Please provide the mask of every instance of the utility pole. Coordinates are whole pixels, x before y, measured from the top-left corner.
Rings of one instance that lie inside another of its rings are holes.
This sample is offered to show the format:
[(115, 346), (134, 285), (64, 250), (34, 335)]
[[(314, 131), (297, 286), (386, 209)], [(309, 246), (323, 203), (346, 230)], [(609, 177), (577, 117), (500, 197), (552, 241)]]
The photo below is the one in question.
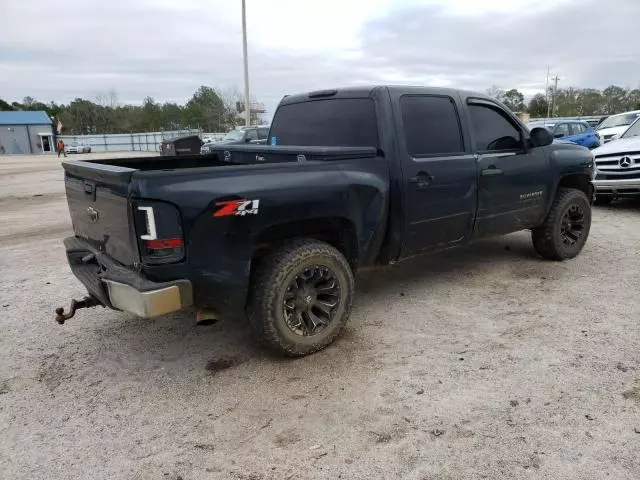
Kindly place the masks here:
[(555, 117), (555, 109), (556, 105), (555, 105), (557, 90), (558, 83), (559, 77), (556, 75), (553, 80), (554, 80), (554, 88), (552, 96), (551, 111), (551, 115)]
[(549, 111), (550, 107), (549, 98), (549, 88), (548, 86), (549, 84), (550, 66), (548, 66), (546, 79), (545, 90), (545, 98), (547, 105), (547, 113), (546, 118), (549, 118)]
[(244, 76), (244, 89), (245, 125), (250, 127), (251, 120), (249, 86), (248, 59), (247, 46), (246, 12), (246, 4), (245, 0), (242, 0), (242, 21), (243, 43)]

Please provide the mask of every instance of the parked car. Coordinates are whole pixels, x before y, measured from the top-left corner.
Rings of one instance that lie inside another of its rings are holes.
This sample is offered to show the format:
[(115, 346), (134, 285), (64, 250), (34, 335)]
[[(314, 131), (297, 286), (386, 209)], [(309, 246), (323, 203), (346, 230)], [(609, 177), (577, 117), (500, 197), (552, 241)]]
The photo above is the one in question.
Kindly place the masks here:
[(270, 145), (217, 145), (211, 155), (94, 160), (64, 162), (66, 192), (75, 235), (64, 240), (70, 268), (90, 293), (67, 313), (58, 308), (56, 320), (63, 323), (80, 307), (102, 305), (148, 318), (192, 307), (201, 315), (247, 317), (254, 333), (268, 348), (286, 355), (306, 355), (329, 345), (343, 329), (352, 306), (355, 270), (362, 267), (388, 264), (420, 254), (447, 250), (479, 239), (531, 228), (534, 249), (543, 258), (559, 261), (577, 256), (587, 241), (591, 222), (593, 157), (590, 151), (570, 143), (555, 143), (546, 128), (527, 129), (504, 105), (485, 95), (450, 89), (407, 87), (359, 87), (288, 96), (279, 103), (270, 131)]
[(607, 204), (619, 197), (640, 197), (640, 118), (637, 118), (618, 139), (612, 141), (593, 151), (597, 170), (597, 175), (593, 183), (596, 189), (596, 204)]
[(67, 154), (74, 153), (78, 154), (83, 153), (91, 153), (91, 146), (85, 144), (73, 143), (71, 145), (65, 146), (65, 150)]
[(206, 154), (212, 152), (215, 145), (219, 145), (252, 144), (265, 144), (269, 130), (269, 126), (260, 126), (258, 127), (245, 127), (228, 132), (223, 139), (217, 142), (213, 141), (204, 144), (201, 149), (201, 154)]
[(623, 133), (640, 115), (640, 110), (636, 110), (610, 116), (598, 125), (596, 129), (600, 136), (603, 143), (607, 143)]
[(546, 120), (544, 121), (536, 121), (526, 124), (530, 129), (538, 127), (543, 127), (550, 131), (554, 138), (573, 143), (590, 148), (595, 148), (600, 146), (600, 139), (595, 129), (590, 126), (586, 121), (566, 120), (558, 121)]

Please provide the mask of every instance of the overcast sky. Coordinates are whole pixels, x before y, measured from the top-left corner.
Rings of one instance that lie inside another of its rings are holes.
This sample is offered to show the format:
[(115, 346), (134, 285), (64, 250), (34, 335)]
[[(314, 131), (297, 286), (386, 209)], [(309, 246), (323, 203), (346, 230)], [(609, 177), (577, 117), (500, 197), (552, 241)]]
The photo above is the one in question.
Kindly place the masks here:
[[(483, 91), (494, 84), (506, 89), (514, 86), (529, 95), (544, 89), (547, 64), (560, 78), (560, 86), (603, 88), (611, 84), (634, 87), (640, 86), (640, 41), (636, 41), (640, 14), (640, 0), (322, 0), (247, 0), (251, 94), (272, 110), (284, 94), (334, 86), (387, 83), (461, 87)], [(242, 90), (241, 0), (0, 0), (0, 98), (13, 101), (28, 95), (43, 101), (67, 102), (76, 97), (94, 98), (99, 94), (115, 89), (120, 102), (140, 103), (146, 95), (158, 100), (184, 103), (200, 85)]]

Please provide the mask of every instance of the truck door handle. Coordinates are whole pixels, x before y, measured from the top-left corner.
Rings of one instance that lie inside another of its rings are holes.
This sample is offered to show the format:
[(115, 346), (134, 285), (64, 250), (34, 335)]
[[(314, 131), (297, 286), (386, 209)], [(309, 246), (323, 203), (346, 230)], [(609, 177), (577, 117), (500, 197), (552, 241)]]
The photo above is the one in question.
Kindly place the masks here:
[(415, 177), (408, 178), (408, 182), (416, 185), (416, 188), (420, 189), (425, 188), (430, 185), (431, 181), (435, 178), (433, 176), (425, 172), (420, 171)]
[(503, 170), (499, 169), (494, 166), (491, 166), (487, 168), (482, 170), (481, 173), (482, 176), (501, 175), (504, 173)]

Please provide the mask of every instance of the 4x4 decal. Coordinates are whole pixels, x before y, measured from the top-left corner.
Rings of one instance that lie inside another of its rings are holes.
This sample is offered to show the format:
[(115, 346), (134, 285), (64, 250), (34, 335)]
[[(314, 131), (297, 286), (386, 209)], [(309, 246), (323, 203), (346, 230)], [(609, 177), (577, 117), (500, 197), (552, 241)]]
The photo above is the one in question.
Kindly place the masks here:
[(239, 216), (243, 216), (251, 214), (257, 215), (259, 207), (259, 200), (252, 200), (242, 199), (240, 200), (226, 201), (222, 202), (218, 202), (214, 205), (219, 208), (214, 212), (213, 216), (218, 217), (234, 215)]

